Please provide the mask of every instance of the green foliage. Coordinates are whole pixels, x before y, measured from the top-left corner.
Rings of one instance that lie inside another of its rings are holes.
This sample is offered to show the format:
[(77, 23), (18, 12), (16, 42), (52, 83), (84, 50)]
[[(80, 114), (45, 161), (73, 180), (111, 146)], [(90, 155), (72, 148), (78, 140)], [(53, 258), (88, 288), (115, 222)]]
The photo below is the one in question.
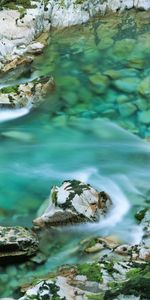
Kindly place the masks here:
[(13, 9), (17, 9), (18, 11), (18, 7), (16, 6), (22, 6), (24, 9), (29, 8), (33, 8), (36, 6), (34, 5), (35, 6), (32, 5), (30, 0), (13, 0), (15, 1), (9, 0), (0, 0), (0, 9), (4, 8)]
[(0, 90), (1, 93), (6, 94), (13, 93), (17, 93), (18, 91), (18, 86), (7, 86), (9, 87), (5, 87)]
[(52, 199), (52, 203), (57, 204), (57, 192), (55, 191), (53, 192), (52, 193), (51, 197)]
[(87, 298), (90, 300), (103, 300), (104, 299), (104, 295), (102, 294), (94, 294), (96, 295), (92, 294), (91, 295), (87, 295)]
[(135, 268), (131, 270), (127, 273), (127, 280), (124, 282), (119, 284), (117, 283), (114, 284), (109, 291), (107, 291), (104, 297), (104, 300), (109, 300), (113, 299), (119, 295), (121, 294), (125, 295), (129, 295), (140, 296), (140, 299), (149, 299), (150, 291), (150, 284), (149, 286), (150, 278), (150, 264), (146, 265), (141, 266), (141, 268)]
[(86, 1), (84, 0), (76, 0), (75, 3), (76, 4), (82, 4)]
[(147, 212), (147, 210), (149, 209), (145, 208), (143, 209), (142, 209), (135, 214), (135, 218), (139, 221), (142, 221), (144, 217), (146, 212)]
[(89, 263), (85, 263), (78, 266), (78, 272), (80, 275), (84, 275), (88, 278), (87, 279), (91, 281), (102, 282), (102, 275), (99, 264), (97, 263), (87, 264)]

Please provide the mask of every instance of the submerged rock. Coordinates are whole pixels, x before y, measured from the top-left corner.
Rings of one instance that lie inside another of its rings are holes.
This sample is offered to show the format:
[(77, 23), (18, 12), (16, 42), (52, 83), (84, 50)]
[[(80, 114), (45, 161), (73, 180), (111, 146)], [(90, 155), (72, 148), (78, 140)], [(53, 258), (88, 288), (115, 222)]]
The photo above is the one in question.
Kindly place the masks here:
[(69, 223), (73, 224), (83, 222), (98, 222), (106, 214), (112, 203), (110, 197), (103, 191), (99, 192), (93, 188), (88, 184), (86, 184), (80, 181), (74, 180), (70, 180), (62, 183), (61, 187), (55, 186), (52, 188), (47, 209), (45, 211), (41, 216), (33, 221), (34, 224), (41, 227), (45, 225), (64, 225)]
[(38, 247), (38, 240), (36, 235), (31, 231), (27, 229), (22, 227), (17, 226), (15, 227), (0, 227), (0, 258), (8, 257), (23, 256), (28, 256), (32, 255), (37, 251)]

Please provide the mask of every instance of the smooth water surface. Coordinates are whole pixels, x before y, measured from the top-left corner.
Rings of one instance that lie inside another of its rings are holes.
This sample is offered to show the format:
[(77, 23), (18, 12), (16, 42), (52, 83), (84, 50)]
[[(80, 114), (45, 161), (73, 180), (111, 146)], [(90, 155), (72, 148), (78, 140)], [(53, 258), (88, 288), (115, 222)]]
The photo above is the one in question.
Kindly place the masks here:
[[(39, 207), (48, 196), (52, 185), (56, 185), (67, 179), (79, 179), (89, 183), (99, 190), (104, 190), (112, 197), (113, 207), (107, 218), (99, 224), (82, 225), (64, 228), (54, 233), (50, 231), (43, 235), (41, 249), (48, 258), (44, 265), (33, 264), (4, 267), (0, 269), (1, 275), (0, 280), (3, 284), (0, 288), (2, 296), (12, 296), (20, 284), (30, 281), (34, 276), (43, 275), (64, 263), (75, 263), (92, 258), (81, 254), (79, 241), (86, 237), (97, 235), (101, 236), (116, 235), (122, 240), (132, 243), (139, 243), (142, 233), (140, 228), (136, 223), (134, 215), (137, 210), (148, 205), (150, 194), (149, 182), (150, 174), (150, 144), (143, 139), (148, 139), (150, 135), (149, 108), (149, 89), (150, 63), (149, 42), (148, 37), (150, 28), (148, 20), (148, 13), (130, 14), (126, 13), (122, 16), (98, 18), (86, 25), (52, 33), (49, 45), (42, 56), (37, 58), (31, 70), (24, 74), (14, 72), (1, 80), (1, 84), (30, 80), (36, 76), (53, 74), (56, 84), (55, 90), (38, 108), (27, 113), (24, 109), (19, 112), (22, 116), (21, 118), (15, 110), (11, 115), (6, 111), (0, 112), (0, 220), (2, 225), (20, 225), (31, 226)], [(143, 116), (146, 112), (147, 117), (145, 122)]]

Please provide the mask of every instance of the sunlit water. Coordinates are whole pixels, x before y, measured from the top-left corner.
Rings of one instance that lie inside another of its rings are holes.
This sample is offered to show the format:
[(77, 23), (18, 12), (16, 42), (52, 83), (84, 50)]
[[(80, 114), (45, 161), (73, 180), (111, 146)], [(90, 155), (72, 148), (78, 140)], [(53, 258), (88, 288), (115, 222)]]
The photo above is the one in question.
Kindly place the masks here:
[[(116, 88), (112, 78), (103, 78), (100, 87), (91, 83), (90, 77), (100, 71), (103, 77), (108, 69), (119, 70), (126, 77), (142, 80), (149, 74), (150, 67), (148, 59), (148, 51), (141, 51), (139, 44), (142, 36), (148, 33), (149, 27), (136, 19), (134, 14), (125, 21), (120, 18), (110, 18), (109, 23), (105, 19), (93, 21), (87, 25), (60, 32), (53, 32), (50, 44), (41, 58), (37, 58), (31, 71), (21, 75), (14, 72), (2, 80), (2, 84), (20, 81), (30, 80), (38, 75), (53, 74), (56, 82), (56, 90), (37, 110), (24, 109), (13, 111), (0, 111), (0, 219), (2, 225), (19, 225), (32, 226), (32, 221), (35, 217), (39, 207), (48, 196), (52, 185), (57, 185), (67, 179), (79, 179), (89, 183), (99, 190), (105, 190), (111, 197), (113, 201), (112, 209), (106, 218), (100, 223), (75, 226), (62, 229), (53, 233), (49, 230), (43, 238), (44, 247), (41, 246), (43, 252), (47, 255), (48, 259), (44, 266), (33, 267), (28, 266), (28, 272), (23, 265), (16, 267), (0, 268), (3, 285), (0, 289), (4, 296), (11, 296), (13, 291), (21, 284), (40, 274), (44, 275), (64, 263), (77, 263), (91, 258), (81, 254), (78, 248), (80, 240), (90, 236), (97, 236), (115, 235), (125, 242), (138, 243), (142, 234), (141, 229), (136, 223), (134, 216), (135, 212), (149, 203), (150, 190), (149, 186), (150, 170), (149, 166), (150, 158), (150, 144), (140, 137), (148, 138), (149, 124), (140, 123), (138, 118), (141, 111), (137, 109), (131, 115), (125, 116), (120, 114), (120, 108), (116, 100), (120, 96), (126, 96), (133, 105), (138, 100), (149, 102), (147, 98), (137, 92), (138, 88), (134, 86), (134, 91), (129, 92), (128, 88), (133, 90), (133, 86), (125, 87), (126, 92)], [(139, 60), (134, 65), (126, 65), (129, 60), (129, 53), (123, 52), (119, 54), (113, 52), (113, 43), (124, 38), (132, 38), (135, 46), (131, 54)], [(100, 37), (103, 31), (102, 42), (107, 38), (105, 49), (100, 49)], [(125, 130), (118, 124), (129, 129)], [(103, 25), (102, 29), (97, 29)]]

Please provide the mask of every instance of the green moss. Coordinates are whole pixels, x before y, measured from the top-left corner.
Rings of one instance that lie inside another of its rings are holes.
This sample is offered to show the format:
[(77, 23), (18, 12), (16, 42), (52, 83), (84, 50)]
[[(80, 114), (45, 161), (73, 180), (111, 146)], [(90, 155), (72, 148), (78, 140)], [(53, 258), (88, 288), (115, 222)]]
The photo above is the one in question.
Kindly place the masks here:
[(121, 294), (125, 295), (129, 295), (140, 296), (140, 299), (149, 299), (150, 291), (150, 284), (149, 286), (150, 278), (150, 264), (146, 265), (143, 265), (140, 267), (136, 269), (135, 268), (131, 270), (127, 273), (127, 279), (125, 282), (118, 284), (119, 283), (114, 283), (110, 290), (106, 292), (105, 297), (104, 295), (104, 300), (109, 300), (113, 299), (119, 295)]
[(91, 248), (91, 247), (95, 246), (95, 245), (98, 241), (98, 239), (96, 238), (92, 238), (91, 240), (87, 242), (86, 247), (87, 248)]
[(92, 294), (91, 295), (87, 295), (87, 298), (90, 300), (103, 300), (104, 299), (104, 295), (102, 294), (94, 294), (96, 295)]
[(78, 274), (83, 275), (84, 275), (88, 278), (87, 279), (91, 281), (102, 282), (102, 275), (99, 264), (98, 263), (94, 263), (90, 264), (85, 263), (80, 265), (77, 268)]
[(140, 271), (140, 268), (136, 268), (129, 270), (126, 275), (128, 279), (129, 278), (130, 280), (130, 278), (134, 278), (133, 277), (138, 275)]
[(75, 2), (76, 6), (78, 4), (82, 4), (86, 1), (84, 0), (76, 0)]
[(146, 212), (147, 212), (147, 210), (149, 209), (145, 208), (143, 209), (142, 209), (135, 214), (135, 218), (139, 221), (142, 221), (144, 217)]
[(2, 94), (3, 93), (6, 94), (13, 93), (17, 93), (18, 91), (18, 86), (7, 86), (9, 87), (5, 87), (0, 90)]
[(57, 204), (57, 192), (55, 191), (53, 192), (52, 193), (51, 197), (52, 199), (52, 203)]

